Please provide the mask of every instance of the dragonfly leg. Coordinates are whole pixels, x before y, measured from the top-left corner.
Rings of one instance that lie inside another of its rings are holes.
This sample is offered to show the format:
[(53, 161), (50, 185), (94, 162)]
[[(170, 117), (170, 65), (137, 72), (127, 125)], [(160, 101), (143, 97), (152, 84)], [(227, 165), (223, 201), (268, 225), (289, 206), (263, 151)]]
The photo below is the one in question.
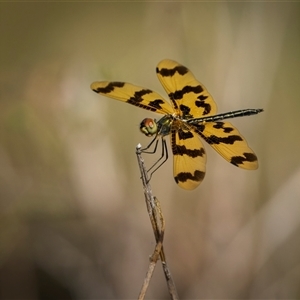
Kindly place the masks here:
[[(161, 139), (162, 143), (162, 152), (161, 156), (150, 168), (147, 172), (149, 173), (151, 171), (150, 175), (149, 176), (149, 181), (151, 180), (152, 176), (156, 170), (157, 170), (167, 161), (168, 157), (168, 153), (167, 146), (166, 142), (164, 138)], [(155, 168), (152, 172), (151, 170), (155, 167)], [(158, 162), (160, 164), (157, 166)], [(163, 160), (163, 161), (160, 160), (164, 159)]]
[[(157, 134), (151, 142), (150, 142), (146, 148), (141, 149), (141, 152), (149, 154), (153, 154), (155, 153), (157, 149), (159, 139), (158, 141), (157, 137), (158, 139), (158, 135)], [(144, 151), (147, 150), (151, 147), (154, 142), (156, 142), (154, 147), (153, 151)]]

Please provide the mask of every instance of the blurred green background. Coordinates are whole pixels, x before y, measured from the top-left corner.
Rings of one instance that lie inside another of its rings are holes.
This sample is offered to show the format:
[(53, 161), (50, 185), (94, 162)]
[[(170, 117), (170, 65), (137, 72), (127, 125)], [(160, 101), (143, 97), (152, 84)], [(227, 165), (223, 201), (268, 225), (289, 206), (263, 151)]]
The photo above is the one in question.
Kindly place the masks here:
[[(148, 145), (149, 140), (138, 131), (139, 123), (143, 118), (159, 116), (129, 105), (97, 95), (90, 90), (90, 83), (97, 80), (125, 81), (149, 88), (166, 95), (155, 74), (155, 66), (164, 58), (174, 59), (192, 70), (194, 74), (208, 89), (218, 104), (219, 112), (248, 108), (264, 108), (264, 112), (256, 116), (233, 120), (259, 158), (260, 168), (256, 171), (244, 171), (229, 164), (205, 144), (208, 157), (206, 179), (195, 191), (182, 191), (172, 179), (172, 158), (155, 173), (151, 183), (154, 193), (160, 200), (166, 223), (165, 248), (167, 259), (181, 299), (263, 299), (300, 298), (300, 137), (300, 3), (243, 2), (215, 3), (194, 2), (38, 3), (0, 3), (1, 60), (0, 143), (0, 299), (135, 299), (139, 293), (155, 243), (147, 213), (135, 153), (136, 144)], [(168, 292), (160, 264), (158, 264), (147, 294), (148, 299), (169, 299)], [(144, 157), (149, 167), (156, 159), (150, 155)]]

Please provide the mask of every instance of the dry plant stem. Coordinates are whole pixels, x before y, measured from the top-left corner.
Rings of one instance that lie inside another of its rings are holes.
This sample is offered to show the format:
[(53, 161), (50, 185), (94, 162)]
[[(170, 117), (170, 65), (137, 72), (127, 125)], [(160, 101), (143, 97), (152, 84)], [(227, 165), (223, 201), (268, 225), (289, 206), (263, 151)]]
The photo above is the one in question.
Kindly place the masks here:
[(138, 299), (144, 299), (147, 290), (158, 259), (160, 257), (168, 288), (172, 300), (173, 299), (179, 299), (177, 293), (176, 288), (166, 261), (166, 259), (163, 247), (163, 241), (165, 225), (164, 220), (160, 206), (159, 202), (156, 197), (153, 196), (151, 187), (148, 180), (148, 175), (146, 169), (144, 165), (144, 161), (141, 156), (141, 145), (139, 144), (136, 148), (136, 152), (142, 180), (144, 190), (145, 198), (147, 209), (152, 226), (156, 241), (156, 246), (152, 255), (150, 258), (150, 262), (148, 270)]

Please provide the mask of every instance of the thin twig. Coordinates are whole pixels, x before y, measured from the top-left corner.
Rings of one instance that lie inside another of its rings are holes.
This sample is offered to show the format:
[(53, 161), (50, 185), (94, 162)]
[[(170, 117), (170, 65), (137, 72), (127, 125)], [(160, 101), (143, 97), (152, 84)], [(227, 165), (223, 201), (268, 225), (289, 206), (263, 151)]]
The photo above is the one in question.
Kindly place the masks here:
[(168, 288), (172, 300), (179, 299), (174, 282), (167, 264), (163, 246), (163, 241), (165, 226), (165, 224), (161, 209), (160, 204), (157, 198), (153, 196), (151, 187), (149, 183), (148, 176), (141, 154), (141, 145), (139, 144), (136, 148), (136, 153), (141, 174), (142, 183), (143, 185), (145, 198), (147, 209), (153, 230), (156, 241), (156, 245), (153, 253), (150, 259), (149, 267), (138, 299), (140, 300), (144, 299), (146, 292), (148, 287), (156, 265), (158, 258), (160, 257)]

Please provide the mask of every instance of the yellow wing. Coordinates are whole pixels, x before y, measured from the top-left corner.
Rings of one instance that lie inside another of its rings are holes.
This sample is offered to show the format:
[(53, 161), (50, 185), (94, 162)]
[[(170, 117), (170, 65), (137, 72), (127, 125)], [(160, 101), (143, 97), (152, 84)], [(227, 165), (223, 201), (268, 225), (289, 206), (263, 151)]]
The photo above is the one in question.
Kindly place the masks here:
[(91, 89), (95, 92), (102, 95), (134, 105), (141, 108), (162, 114), (173, 114), (174, 111), (170, 104), (157, 93), (149, 89), (148, 89), (123, 82), (111, 82), (103, 81), (101, 82), (95, 82), (91, 84)]
[(231, 123), (227, 122), (210, 122), (196, 125), (197, 131), (201, 136), (208, 143), (224, 158), (229, 162), (236, 166), (244, 169), (253, 170), (258, 168), (258, 164), (257, 157), (253, 151), (248, 145), (247, 142), (235, 127)]
[(185, 119), (195, 118), (205, 116), (214, 115), (217, 111), (217, 107), (213, 99), (204, 86), (198, 81), (196, 79), (190, 70), (176, 62), (172, 60), (165, 59), (159, 63), (156, 69), (157, 75), (161, 83), (168, 94), (169, 97), (174, 108), (178, 115)]
[(173, 170), (174, 178), (176, 182), (181, 188), (189, 190), (195, 189), (202, 181), (204, 179), (206, 167), (206, 157), (205, 150), (203, 146), (199, 136), (196, 131), (193, 127), (178, 120), (174, 120), (172, 124), (171, 133), (170, 137), (171, 141), (173, 156)]

